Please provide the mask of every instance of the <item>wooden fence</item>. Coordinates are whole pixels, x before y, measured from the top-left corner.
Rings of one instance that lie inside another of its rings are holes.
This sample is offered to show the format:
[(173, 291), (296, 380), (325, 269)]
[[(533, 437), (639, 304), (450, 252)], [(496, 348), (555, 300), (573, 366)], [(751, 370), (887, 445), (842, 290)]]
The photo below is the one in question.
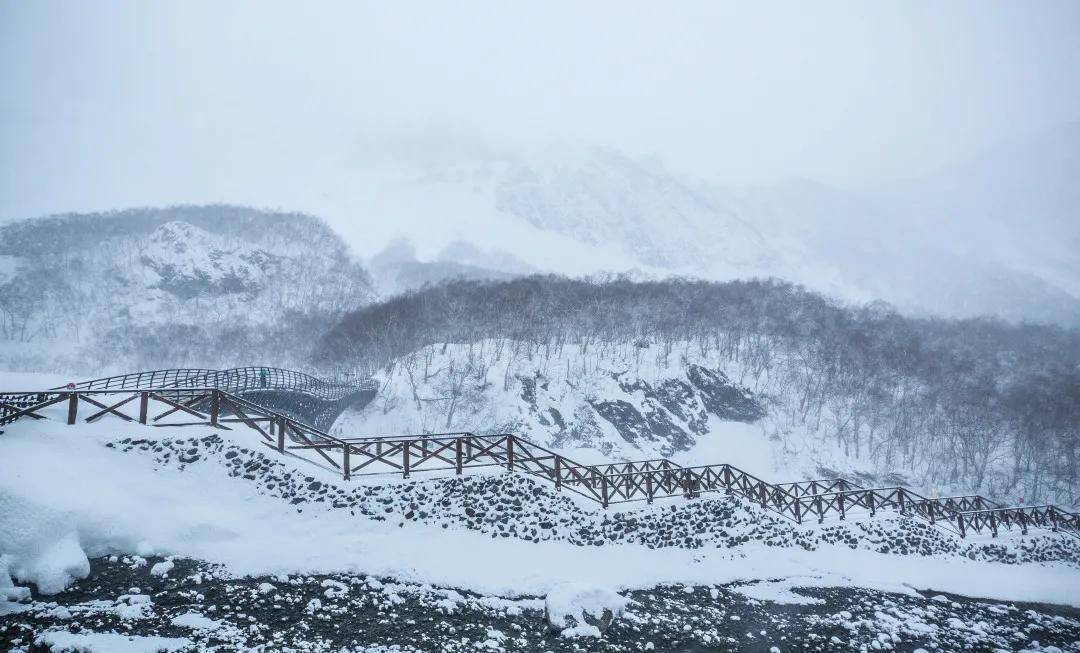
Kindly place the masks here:
[[(1080, 537), (1080, 516), (1051, 505), (1004, 507), (978, 496), (927, 498), (902, 487), (863, 488), (842, 478), (772, 484), (729, 464), (683, 467), (664, 459), (587, 466), (512, 434), (451, 433), (378, 437), (339, 438), (221, 388), (189, 385), (194, 378), (216, 378), (197, 372), (172, 379), (166, 387), (138, 388), (95, 387), (91, 381), (82, 388), (0, 393), (0, 424), (20, 419), (47, 419), (60, 406), (68, 424), (94, 422), (108, 416), (148, 425), (173, 427), (199, 425), (228, 429), (241, 425), (253, 431), (263, 445), (285, 455), (295, 456), (341, 474), (345, 480), (359, 474), (393, 472), (408, 478), (413, 473), (446, 471), (462, 474), (466, 468), (499, 468), (531, 474), (608, 507), (613, 504), (676, 497), (691, 499), (710, 492), (732, 493), (797, 523), (834, 517), (842, 520), (855, 513), (873, 515), (882, 510), (894, 511), (964, 535), (987, 532), (996, 537), (1000, 530), (1043, 528)], [(137, 383), (137, 378), (114, 382), (121, 385)]]

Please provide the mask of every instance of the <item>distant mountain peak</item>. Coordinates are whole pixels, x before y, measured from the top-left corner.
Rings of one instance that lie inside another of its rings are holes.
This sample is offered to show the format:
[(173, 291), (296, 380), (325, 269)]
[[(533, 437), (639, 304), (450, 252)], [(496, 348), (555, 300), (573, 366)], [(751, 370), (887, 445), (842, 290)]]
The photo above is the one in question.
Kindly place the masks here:
[(225, 244), (224, 239), (183, 221), (171, 221), (159, 226), (145, 239), (140, 260), (156, 274), (159, 280), (153, 286), (167, 291), (183, 299), (203, 295), (215, 296), (238, 293), (254, 293), (261, 289), (270, 270), (281, 259), (263, 249), (240, 242)]

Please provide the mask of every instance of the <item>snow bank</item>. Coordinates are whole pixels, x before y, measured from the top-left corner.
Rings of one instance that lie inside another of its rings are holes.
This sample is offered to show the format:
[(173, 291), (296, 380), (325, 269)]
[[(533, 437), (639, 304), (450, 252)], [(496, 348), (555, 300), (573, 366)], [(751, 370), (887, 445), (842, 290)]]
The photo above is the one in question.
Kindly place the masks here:
[(20, 581), (34, 583), (43, 594), (52, 594), (61, 591), (74, 579), (87, 577), (90, 570), (89, 562), (81, 547), (72, 519), (63, 513), (37, 504), (0, 486), (0, 553), (4, 553), (6, 562), (0, 583), (9, 575)]
[(6, 555), (0, 555), (0, 614), (3, 614), (3, 603), (8, 602), (13, 602), (24, 601), (30, 598), (30, 591), (26, 588), (20, 587), (16, 587), (12, 582), (9, 569), (10, 565), (10, 556)]

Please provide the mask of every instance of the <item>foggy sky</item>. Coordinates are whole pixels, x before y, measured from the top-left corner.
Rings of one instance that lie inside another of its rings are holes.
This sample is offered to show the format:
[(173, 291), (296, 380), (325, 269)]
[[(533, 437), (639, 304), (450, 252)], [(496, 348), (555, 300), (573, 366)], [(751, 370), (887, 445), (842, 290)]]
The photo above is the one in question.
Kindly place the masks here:
[(1, 2), (0, 10), (0, 219), (151, 204), (220, 201), (289, 206), (290, 184), (308, 184), (347, 162), (371, 133), (445, 133), (498, 142), (529, 143), (558, 139), (614, 145), (634, 155), (658, 156), (670, 167), (722, 181), (744, 182), (796, 177), (852, 187), (920, 176), (990, 145), (1080, 119), (1080, 2), (1053, 2), (645, 3), (613, 2), (319, 3)]

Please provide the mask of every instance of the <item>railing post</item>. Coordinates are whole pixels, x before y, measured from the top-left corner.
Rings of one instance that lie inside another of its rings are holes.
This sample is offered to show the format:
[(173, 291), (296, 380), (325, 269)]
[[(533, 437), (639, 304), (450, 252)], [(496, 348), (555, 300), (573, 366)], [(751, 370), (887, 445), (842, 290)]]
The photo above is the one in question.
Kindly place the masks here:
[(962, 538), (966, 537), (966, 531), (964, 523), (963, 515), (958, 513), (957, 518), (957, 522), (959, 533)]
[(285, 444), (287, 424), (286, 418), (280, 415), (277, 419), (278, 424), (277, 435), (277, 448), (280, 453), (285, 453)]
[(349, 480), (351, 475), (350, 452), (350, 448), (347, 443), (343, 448), (343, 476), (344, 480)]
[(463, 472), (462, 449), (462, 439), (460, 436), (455, 439), (455, 473), (460, 476)]
[(140, 394), (140, 401), (139, 424), (146, 424), (148, 419), (148, 410), (149, 392), (143, 390)]
[(646, 473), (645, 481), (646, 485), (647, 503), (652, 504), (653, 502), (654, 492), (651, 473)]
[(210, 424), (214, 426), (219, 426), (220, 406), (220, 402), (219, 391), (215, 389), (211, 393), (211, 415)]
[(845, 519), (846, 515), (844, 503), (844, 494), (842, 490), (837, 496), (840, 519), (842, 521)]
[(989, 521), (993, 537), (998, 537), (998, 532), (997, 523), (995, 515), (991, 512), (989, 515)]
[(816, 510), (818, 514), (818, 522), (819, 524), (823, 523), (824, 517), (824, 512), (822, 504), (820, 495), (815, 495), (815, 499), (814, 503)]
[(794, 499), (794, 507), (796, 522), (801, 525), (802, 521), (801, 500), (802, 498), (796, 497)]
[(512, 472), (514, 468), (514, 435), (507, 435), (506, 438), (507, 460), (507, 471)]
[(601, 490), (602, 504), (603, 508), (607, 509), (609, 504), (608, 491), (608, 483), (607, 476), (603, 475), (601, 478)]
[(562, 485), (562, 457), (557, 455), (556, 454), (554, 461), (554, 473), (555, 477), (554, 480), (557, 491), (561, 491)]
[(1058, 519), (1056, 513), (1056, 509), (1053, 505), (1047, 511), (1050, 519), (1052, 531), (1057, 533), (1058, 529)]
[(73, 425), (77, 422), (78, 400), (78, 392), (73, 392), (69, 394), (68, 419), (68, 425)]
[(411, 440), (405, 440), (402, 445), (403, 459), (403, 478), (409, 478), (410, 474), (410, 456)]
[(903, 488), (899, 488), (897, 492), (898, 496), (899, 510), (901, 515), (906, 515), (907, 513), (905, 499), (905, 492)]
[(867, 492), (868, 501), (868, 505), (870, 512), (871, 517), (874, 517), (876, 512), (874, 492), (871, 490)]
[(1022, 510), (1018, 510), (1017, 514), (1018, 516), (1018, 520), (1021, 526), (1021, 531), (1023, 535), (1027, 535), (1028, 533), (1027, 525), (1025, 516)]

